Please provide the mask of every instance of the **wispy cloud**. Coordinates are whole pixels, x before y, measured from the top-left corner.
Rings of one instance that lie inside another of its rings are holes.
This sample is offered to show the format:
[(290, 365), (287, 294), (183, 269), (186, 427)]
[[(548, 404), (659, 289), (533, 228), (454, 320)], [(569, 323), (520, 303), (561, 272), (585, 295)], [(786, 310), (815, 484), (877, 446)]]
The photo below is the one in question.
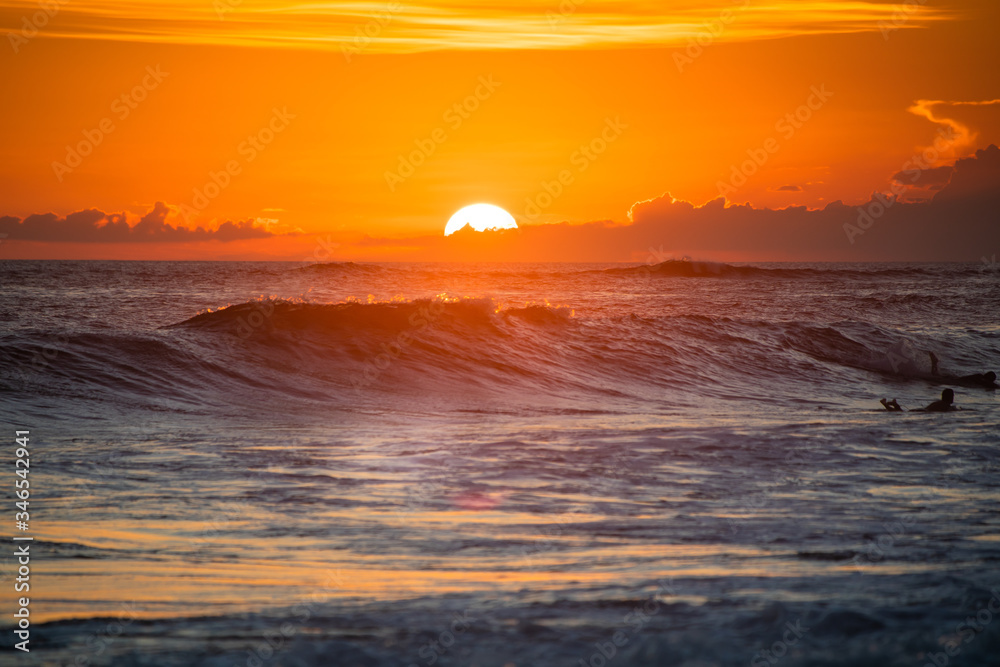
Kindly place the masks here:
[(941, 115), (940, 107), (979, 106), (987, 106), (1000, 105), (1000, 98), (991, 100), (973, 101), (918, 100), (907, 110), (911, 113), (923, 117), (947, 130), (950, 144), (956, 154), (961, 154), (971, 148), (975, 148), (978, 134), (963, 123), (952, 118)]
[[(738, 20), (730, 22), (718, 40), (743, 41), (810, 34), (874, 32), (898, 10), (892, 4), (855, 0), (775, 0), (747, 3), (745, 9), (730, 0), (689, 0), (685, 2), (630, 0), (588, 0), (553, 26), (550, 15), (560, 7), (557, 0), (498, 1), (485, 7), (478, 3), (445, 0), (431, 4), (365, 0), (291, 3), (260, 0), (150, 0), (142, 2), (123, 2), (108, 0), (76, 0), (62, 8), (58, 17), (41, 31), (48, 37), (170, 43), (214, 44), (339, 50), (354, 47), (361, 38), (367, 52), (391, 53), (454, 50), (610, 48), (655, 45), (680, 46), (705, 33), (706, 26), (718, 22), (723, 11), (740, 8)], [(0, 0), (0, 30), (19, 31), (23, 17), (38, 10), (37, 0)], [(917, 5), (906, 27), (924, 27), (931, 22), (957, 18), (953, 12)], [(365, 37), (362, 28), (376, 16), (380, 26), (375, 37)]]

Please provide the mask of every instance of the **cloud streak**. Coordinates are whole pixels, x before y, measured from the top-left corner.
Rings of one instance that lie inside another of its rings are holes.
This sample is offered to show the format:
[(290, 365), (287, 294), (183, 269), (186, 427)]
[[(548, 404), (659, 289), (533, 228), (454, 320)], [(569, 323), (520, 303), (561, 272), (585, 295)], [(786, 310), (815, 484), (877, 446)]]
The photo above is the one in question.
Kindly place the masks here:
[[(858, 0), (774, 0), (765, 4), (703, 0), (678, 3), (655, 1), (587, 0), (565, 15), (560, 13), (559, 1), (529, 3), (502, 0), (485, 7), (479, 3), (451, 0), (428, 3), (359, 0), (293, 4), (273, 1), (247, 2), (232, 0), (149, 0), (139, 3), (123, 3), (110, 0), (79, 0), (61, 9), (59, 19), (43, 31), (49, 37), (164, 43), (209, 44), (339, 50), (355, 47), (362, 38), (366, 52), (397, 53), (448, 50), (567, 49), (648, 46), (683, 46), (705, 33), (707, 25), (717, 22), (722, 11), (739, 9), (739, 17), (718, 36), (718, 41), (745, 41), (812, 34), (875, 32), (899, 10), (891, 4)], [(0, 0), (0, 29), (16, 33), (24, 16), (38, 10), (36, 0)], [(933, 22), (958, 18), (958, 14), (921, 5), (914, 7), (907, 28), (925, 27)], [(367, 39), (362, 28), (375, 19), (380, 27), (375, 36)], [(554, 28), (552, 14), (559, 16)]]
[(937, 107), (948, 106), (952, 107), (965, 106), (989, 106), (1000, 105), (1000, 99), (980, 101), (959, 101), (925, 100), (921, 99), (915, 102), (908, 110), (909, 112), (926, 119), (935, 124), (948, 129), (949, 135), (949, 142), (957, 154), (975, 146), (979, 134), (960, 121), (940, 115), (935, 111)]

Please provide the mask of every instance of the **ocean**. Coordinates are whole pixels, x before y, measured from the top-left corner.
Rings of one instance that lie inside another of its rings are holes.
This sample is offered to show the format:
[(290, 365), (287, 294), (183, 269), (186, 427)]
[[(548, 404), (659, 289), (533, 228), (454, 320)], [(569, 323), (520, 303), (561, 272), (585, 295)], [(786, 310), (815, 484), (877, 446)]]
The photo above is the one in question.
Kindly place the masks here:
[[(6, 428), (8, 470), (0, 477), (8, 506), (2, 560), (4, 664), (403, 667), (641, 666), (1000, 665), (1000, 395), (947, 378), (1000, 369), (1000, 270), (989, 264), (715, 264), (683, 260), (655, 264), (399, 264), (218, 262), (0, 261), (0, 420)], [(30, 593), (15, 593), (14, 450), (16, 431), (30, 431)], [(950, 386), (962, 411), (886, 413), (878, 400), (897, 398), (906, 409), (926, 406)], [(30, 657), (14, 650), (15, 598), (30, 595)]]

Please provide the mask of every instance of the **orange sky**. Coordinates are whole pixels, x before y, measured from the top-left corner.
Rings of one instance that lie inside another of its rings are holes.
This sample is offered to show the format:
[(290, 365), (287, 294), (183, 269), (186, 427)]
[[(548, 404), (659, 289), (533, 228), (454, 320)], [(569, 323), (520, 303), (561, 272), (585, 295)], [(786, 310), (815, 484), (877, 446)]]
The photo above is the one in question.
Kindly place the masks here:
[[(414, 239), (440, 233), (452, 212), (482, 200), (507, 208), (521, 225), (608, 220), (627, 225), (632, 205), (667, 194), (700, 205), (719, 196), (722, 181), (728, 201), (772, 208), (866, 202), (947, 126), (956, 132), (935, 167), (1000, 141), (1000, 89), (995, 74), (1000, 6), (993, 0), (915, 3), (909, 14), (890, 2), (693, 0), (667, 3), (584, 0), (497, 2), (487, 11), (470, 2), (329, 2), (311, 5), (232, 0), (128, 3), (49, 0), (51, 17), (34, 2), (0, 2), (0, 80), (6, 93), (0, 131), (0, 217), (90, 210), (133, 213), (132, 224), (162, 200), (170, 225), (212, 228), (227, 220), (253, 220), (284, 236), (227, 242), (143, 243), (69, 243), (8, 240), (0, 244), (1, 257), (298, 258), (313, 251), (317, 237), (339, 244), (332, 258), (400, 259), (421, 257), (408, 241), (374, 250), (357, 245), (363, 237)], [(776, 142), (763, 165), (736, 186), (732, 169), (762, 151), (768, 139)], [(567, 169), (574, 176), (547, 208), (528, 205)], [(76, 165), (66, 146), (97, 144)], [(414, 153), (421, 164), (400, 178), (400, 158)], [(603, 136), (613, 138), (599, 155), (580, 150)], [(924, 199), (934, 193), (922, 189), (906, 196)], [(798, 110), (804, 122), (782, 119)]]

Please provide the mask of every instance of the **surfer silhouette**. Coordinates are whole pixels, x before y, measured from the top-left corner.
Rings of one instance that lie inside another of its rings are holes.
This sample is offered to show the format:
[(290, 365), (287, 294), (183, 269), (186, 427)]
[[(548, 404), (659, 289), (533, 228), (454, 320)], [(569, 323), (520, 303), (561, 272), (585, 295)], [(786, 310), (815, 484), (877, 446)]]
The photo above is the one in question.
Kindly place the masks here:
[[(910, 411), (919, 412), (946, 412), (960, 409), (954, 403), (954, 391), (949, 388), (942, 391), (941, 399), (932, 403), (926, 407), (912, 410)], [(894, 412), (901, 412), (905, 410), (898, 404), (896, 399), (889, 401), (883, 398), (880, 402), (887, 411)]]
[(996, 373), (991, 371), (986, 373), (968, 375), (959, 377), (953, 376), (942, 376), (939, 372), (938, 364), (939, 360), (933, 352), (928, 351), (929, 358), (931, 363), (931, 374), (942, 381), (947, 383), (956, 384), (961, 386), (977, 388), (994, 389), (1000, 388), (996, 381), (997, 377)]
[(949, 388), (944, 390), (943, 390), (941, 399), (932, 403), (921, 410), (928, 412), (943, 412), (955, 410), (958, 408), (954, 405), (954, 391)]
[(976, 374), (960, 377), (955, 380), (956, 383), (965, 386), (986, 388), (987, 389), (995, 389), (1000, 388), (996, 381), (997, 377), (996, 373), (991, 371), (983, 374)]

